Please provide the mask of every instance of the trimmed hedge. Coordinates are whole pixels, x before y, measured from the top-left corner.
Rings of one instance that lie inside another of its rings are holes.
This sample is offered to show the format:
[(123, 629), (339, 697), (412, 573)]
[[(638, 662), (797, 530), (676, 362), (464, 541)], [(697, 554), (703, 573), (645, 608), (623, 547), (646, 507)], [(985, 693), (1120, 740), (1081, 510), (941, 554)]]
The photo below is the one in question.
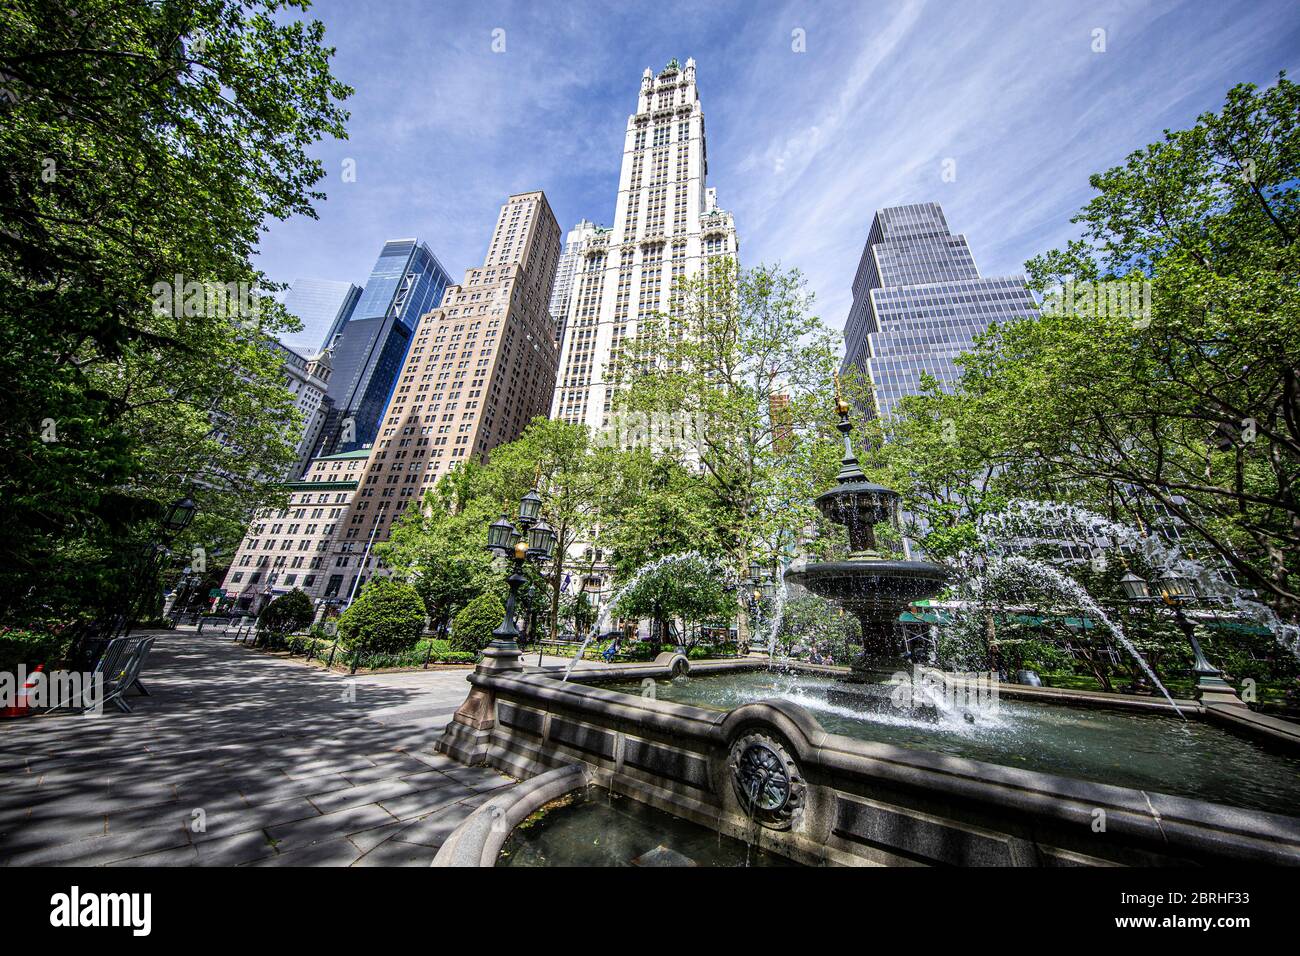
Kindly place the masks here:
[(368, 584), (359, 597), (338, 619), (338, 628), (341, 644), (351, 652), (358, 652), (363, 656), (382, 654), (399, 654), (414, 647), (421, 637), (426, 618), (423, 602), (413, 587), (408, 584), (381, 578)]
[[(369, 669), (403, 667), (421, 667), (427, 664), (474, 664), (477, 659), (477, 654), (454, 651), (450, 647), (448, 641), (439, 639), (425, 639), (416, 643), (412, 648), (394, 653), (383, 653), (363, 654), (358, 662), (358, 667)], [(288, 635), (283, 646), (292, 655), (308, 656), (314, 660), (327, 661), (334, 643), (333, 639), (305, 634)], [(345, 664), (353, 661), (352, 652), (340, 646), (334, 657), (334, 664)]]
[(503, 621), (506, 612), (502, 603), (493, 593), (484, 593), (475, 598), (457, 613), (452, 624), (450, 645), (453, 650), (476, 654), (493, 640), (493, 632)]
[(288, 634), (308, 628), (315, 616), (315, 607), (310, 597), (301, 589), (294, 589), (272, 601), (261, 613), (258, 619), (258, 631), (272, 638), (278, 645)]

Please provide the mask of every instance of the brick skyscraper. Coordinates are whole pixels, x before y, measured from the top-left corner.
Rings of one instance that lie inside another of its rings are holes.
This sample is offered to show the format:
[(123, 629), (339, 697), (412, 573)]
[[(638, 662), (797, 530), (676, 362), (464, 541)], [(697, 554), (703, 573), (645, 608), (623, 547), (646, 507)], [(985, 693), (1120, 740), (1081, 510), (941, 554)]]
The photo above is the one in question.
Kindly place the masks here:
[(468, 270), (462, 284), (447, 287), (440, 306), (425, 314), (419, 321), (360, 484), (336, 536), (325, 596), (346, 600), (372, 573), (377, 560), (366, 552), (370, 542), (386, 540), (394, 519), (458, 462), (483, 457), (495, 446), (516, 439), (534, 417), (547, 414), (554, 393), (557, 359), (554, 327), (548, 308), (561, 247), (561, 231), (543, 192), (534, 191), (511, 196), (502, 206), (483, 266)]

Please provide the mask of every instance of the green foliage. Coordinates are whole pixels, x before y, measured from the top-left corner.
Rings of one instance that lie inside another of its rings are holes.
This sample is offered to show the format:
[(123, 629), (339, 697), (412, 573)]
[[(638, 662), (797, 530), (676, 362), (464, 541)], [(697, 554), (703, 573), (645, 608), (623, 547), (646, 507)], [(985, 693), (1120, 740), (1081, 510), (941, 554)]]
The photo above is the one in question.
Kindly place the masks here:
[(574, 541), (594, 538), (597, 520), (608, 500), (620, 453), (593, 444), (585, 427), (537, 417), (517, 440), (495, 448), (488, 463), (466, 462), (439, 481), (420, 509), (407, 509), (388, 542), (377, 549), (384, 560), (400, 574), (409, 576), (424, 598), (431, 617), (443, 626), (474, 597), (489, 592), (504, 598), (504, 576), (485, 550), (488, 525), (504, 511), (513, 519), (519, 499), (537, 482), (543, 497), (542, 515), (557, 535), (556, 559), (544, 569), (544, 579), (531, 582), (520, 613), (533, 619), (537, 632), (552, 633), (559, 614), (560, 590)]
[(450, 645), (453, 650), (464, 652), (478, 652), (493, 640), (493, 631), (502, 623), (505, 613), (504, 605), (494, 594), (486, 593), (475, 598), (457, 613), (452, 626)]
[(0, 478), (0, 620), (127, 611), (143, 587), (136, 551), (156, 538), (159, 509), (189, 491), (201, 512), (174, 552), (238, 540), (248, 511), (284, 501), (274, 481), (293, 458), (287, 432), (297, 421), (271, 338), (294, 323), (272, 299), (259, 296), (260, 315), (245, 309), (165, 308), (162, 291), (179, 298), (188, 283), (274, 290), (250, 264), (266, 220), (311, 215), (324, 169), (307, 151), (320, 138), (344, 136), (342, 101), (351, 91), (331, 77), (321, 24), (296, 21), (285, 3), (202, 0), (186, 3), (12, 0), (0, 15), (0, 165), (6, 172), (0, 203)]
[[(976, 478), (973, 492), (958, 491), (950, 525), (974, 520), (998, 495), (1072, 501), (1131, 524), (1172, 515), (1208, 550), (1229, 563), (1239, 579), (1288, 620), (1300, 620), (1300, 501), (1293, 491), (1300, 483), (1300, 136), (1300, 87), (1283, 77), (1265, 91), (1245, 83), (1230, 90), (1222, 110), (1131, 154), (1123, 165), (1090, 178), (1098, 194), (1076, 217), (1084, 237), (1026, 263), (1034, 286), (1049, 295), (1041, 316), (994, 326), (972, 354), (962, 358), (962, 386), (951, 399), (928, 394), (905, 407), (894, 454), (896, 472), (914, 474), (910, 500), (945, 501), (944, 491)], [(1114, 309), (1081, 283), (1149, 283), (1149, 309)]]
[(425, 619), (424, 605), (415, 589), (410, 585), (388, 579), (377, 579), (368, 583), (354, 603), (345, 610), (338, 620), (339, 636), (344, 647), (368, 655), (401, 652), (414, 646), (420, 638)]
[(599, 543), (606, 551), (617, 578), (626, 579), (639, 567), (657, 558), (690, 550), (721, 558), (735, 542), (729, 540), (728, 518), (707, 486), (707, 479), (669, 455), (656, 455), (650, 449), (638, 448), (626, 451), (616, 458), (618, 468), (609, 477), (609, 500), (604, 510), (605, 519)]
[(45, 664), (47, 669), (64, 659), (69, 649), (69, 640), (67, 635), (44, 630), (13, 628), (0, 628), (0, 672), (16, 673), (18, 667), (23, 664), (29, 672), (38, 665)]
[[(391, 668), (412, 668), (438, 664), (473, 664), (478, 655), (451, 650), (448, 641), (436, 639), (423, 639), (405, 650), (386, 652), (363, 653), (357, 662), (360, 668), (370, 669)], [(291, 635), (285, 639), (283, 647), (292, 655), (302, 654), (313, 659), (328, 661), (333, 640), (322, 635), (313, 633), (309, 635)], [(336, 664), (344, 663), (336, 654)]]
[(568, 596), (562, 603), (562, 622), (573, 629), (573, 633), (580, 637), (585, 636), (595, 624), (597, 619), (597, 608), (590, 599), (586, 591), (579, 591), (576, 595)]
[(613, 609), (616, 616), (625, 619), (650, 618), (654, 623), (650, 644), (657, 646), (667, 635), (670, 623), (680, 621), (683, 634), (691, 624), (726, 618), (736, 610), (736, 597), (726, 589), (724, 576), (717, 562), (695, 555), (686, 555), (668, 560), (645, 572), (622, 592)]
[(311, 598), (303, 591), (296, 588), (276, 598), (263, 610), (258, 619), (258, 629), (275, 639), (281, 639), (287, 634), (307, 628), (312, 622), (315, 615), (315, 608)]
[(819, 648), (823, 654), (830, 652), (840, 663), (847, 663), (851, 657), (849, 649), (852, 644), (861, 644), (861, 627), (855, 615), (845, 613), (832, 602), (810, 593), (787, 600), (777, 638), (778, 651), (787, 655), (796, 644)]
[(732, 259), (716, 259), (703, 272), (678, 284), (670, 312), (642, 322), (638, 335), (611, 364), (610, 376), (628, 387), (618, 395), (619, 411), (666, 415), (687, 432), (687, 441), (702, 466), (701, 490), (711, 530), (700, 542), (707, 548), (714, 544), (739, 565), (755, 554), (781, 554), (792, 548), (801, 529), (818, 518), (810, 500), (831, 482), (839, 455), (832, 437), (831, 380), (838, 361), (833, 336), (810, 311), (812, 299), (800, 274), (763, 266), (741, 271)]

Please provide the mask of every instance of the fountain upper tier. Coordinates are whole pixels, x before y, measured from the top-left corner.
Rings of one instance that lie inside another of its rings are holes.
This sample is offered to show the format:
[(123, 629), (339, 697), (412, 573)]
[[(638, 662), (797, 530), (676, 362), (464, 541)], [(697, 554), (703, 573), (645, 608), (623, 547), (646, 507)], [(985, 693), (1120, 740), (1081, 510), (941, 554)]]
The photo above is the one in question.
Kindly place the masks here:
[(828, 520), (846, 527), (851, 552), (847, 560), (792, 566), (785, 578), (821, 596), (826, 597), (857, 616), (862, 626), (866, 659), (878, 661), (898, 656), (902, 650), (897, 624), (899, 614), (910, 604), (939, 592), (947, 576), (943, 568), (931, 562), (887, 559), (876, 549), (875, 526), (885, 520), (898, 527), (898, 493), (867, 480), (852, 449), (847, 403), (840, 399), (837, 404), (840, 420), (837, 426), (844, 437), (844, 455), (837, 485), (816, 499), (817, 507)]

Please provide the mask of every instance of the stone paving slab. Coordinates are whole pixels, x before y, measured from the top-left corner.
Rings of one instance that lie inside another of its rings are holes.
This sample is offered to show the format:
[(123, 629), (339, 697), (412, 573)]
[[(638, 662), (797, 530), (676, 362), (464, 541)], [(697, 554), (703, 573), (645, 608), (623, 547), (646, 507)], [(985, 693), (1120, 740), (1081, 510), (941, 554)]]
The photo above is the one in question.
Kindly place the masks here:
[(207, 866), (270, 865), (428, 865), (448, 834), (488, 797), (515, 782), (487, 768), (467, 768), (432, 750), (446, 722), (467, 693), (466, 669), (347, 677), (249, 649), (215, 635), (183, 630), (161, 632), (145, 671), (152, 696), (132, 698), (133, 714), (107, 713), (95, 719), (66, 714), (0, 723), (0, 866), (64, 865)]

